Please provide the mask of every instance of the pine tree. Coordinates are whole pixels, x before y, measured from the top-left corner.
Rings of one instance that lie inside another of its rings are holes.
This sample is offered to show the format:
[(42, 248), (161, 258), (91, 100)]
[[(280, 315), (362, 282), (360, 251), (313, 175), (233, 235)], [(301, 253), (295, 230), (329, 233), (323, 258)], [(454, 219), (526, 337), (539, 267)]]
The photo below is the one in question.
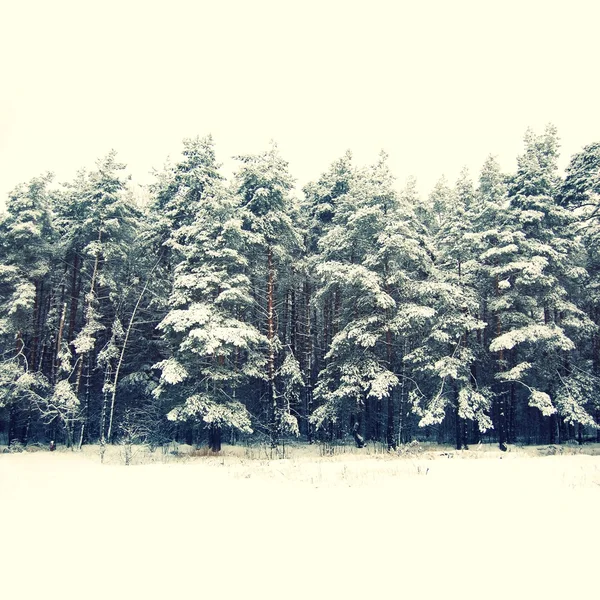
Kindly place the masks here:
[[(250, 416), (245, 405), (238, 400), (238, 389), (250, 379), (261, 379), (264, 375), (264, 358), (262, 350), (269, 342), (248, 320), (253, 301), (251, 294), (245, 254), (246, 237), (239, 214), (240, 208), (235, 197), (230, 194), (222, 184), (212, 152), (204, 152), (205, 164), (195, 163), (195, 180), (201, 183), (201, 190), (189, 190), (195, 203), (194, 221), (183, 224), (171, 234), (183, 259), (175, 268), (173, 291), (169, 301), (171, 309), (159, 325), (172, 349), (172, 355), (154, 366), (161, 369), (161, 383), (154, 393), (158, 397), (163, 396), (177, 405), (169, 411), (169, 419), (176, 421), (202, 421), (209, 430), (209, 446), (214, 451), (220, 451), (223, 429), (233, 429), (246, 434), (252, 432)], [(201, 144), (213, 144), (209, 139)]]
[[(600, 426), (600, 347), (600, 219), (598, 211), (600, 206), (600, 143), (594, 143), (586, 146), (578, 153), (573, 156), (566, 170), (566, 176), (560, 188), (558, 199), (559, 204), (576, 215), (575, 224), (586, 253), (582, 260), (585, 264), (580, 263), (579, 267), (585, 266), (585, 272), (578, 289), (571, 289), (571, 299), (586, 312), (595, 325), (594, 331), (585, 344), (578, 343), (580, 363), (573, 368), (572, 381), (576, 381), (576, 385), (571, 385), (571, 392), (578, 396), (577, 404), (585, 406), (595, 419), (596, 425)], [(582, 443), (582, 430), (579, 426), (578, 437)], [(600, 427), (596, 437), (600, 440)], [(573, 264), (573, 269), (577, 268), (577, 264)]]
[(428, 276), (428, 298), (422, 299), (425, 304), (435, 310), (430, 327), (415, 355), (414, 365), (417, 369), (418, 381), (426, 374), (433, 386), (423, 383), (411, 393), (415, 410), (421, 418), (420, 426), (441, 424), (447, 416), (447, 407), (452, 407), (457, 449), (467, 448), (467, 423), (474, 422), (476, 433), (488, 431), (492, 425), (489, 415), (489, 390), (479, 385), (476, 375), (480, 332), (486, 326), (479, 316), (479, 297), (477, 287), (477, 271), (473, 245), (472, 216), (475, 200), (475, 191), (467, 171), (463, 170), (453, 190), (442, 179), (431, 193), (429, 205), (433, 215), (425, 221), (433, 263)]
[[(43, 402), (48, 390), (48, 382), (42, 371), (45, 355), (48, 303), (52, 282), (53, 244), (56, 239), (51, 210), (52, 201), (48, 187), (53, 177), (48, 174), (16, 187), (9, 196), (6, 214), (0, 219), (0, 292), (2, 301), (0, 308), (0, 340), (2, 344), (2, 352), (0, 404), (9, 408), (8, 442), (19, 439), (27, 444), (34, 408)], [(17, 423), (23, 424), (21, 431), (17, 432)]]
[(380, 161), (368, 169), (354, 171), (344, 194), (337, 198), (337, 209), (332, 221), (333, 225), (319, 243), (320, 253), (316, 270), (320, 281), (317, 302), (334, 296), (334, 321), (337, 325), (326, 355), (326, 366), (320, 373), (315, 395), (321, 404), (313, 413), (313, 422), (320, 428), (342, 423), (342, 432), (349, 425), (359, 447), (367, 439), (384, 439), (390, 449), (398, 443), (399, 411), (401, 382), (406, 376), (403, 366), (410, 348), (409, 331), (413, 326), (415, 331), (433, 314), (433, 310), (420, 304), (421, 284), (430, 259), (419, 232), (413, 206), (407, 203), (401, 204), (393, 188), (393, 179), (386, 164), (386, 156), (382, 155)]
[(558, 441), (560, 437), (558, 414), (568, 423), (591, 424), (590, 417), (571, 392), (573, 384), (570, 360), (577, 338), (586, 335), (590, 324), (584, 313), (569, 300), (569, 286), (577, 284), (581, 271), (572, 269), (572, 259), (580, 253), (579, 242), (572, 232), (573, 216), (556, 204), (555, 197), (559, 180), (557, 173), (558, 140), (555, 129), (549, 126), (541, 136), (529, 131), (525, 138), (525, 153), (519, 158), (517, 172), (509, 182), (509, 203), (500, 232), (502, 246), (489, 249), (482, 257), (489, 266), (488, 272), (494, 282), (494, 298), (489, 300), (489, 307), (495, 321), (495, 335), (489, 346), (490, 351), (496, 354), (496, 401), (500, 446), (504, 449), (511, 417), (518, 409), (516, 403), (525, 389), (529, 406), (539, 409), (542, 415), (552, 417), (549, 432), (550, 441)]
[[(291, 195), (293, 181), (288, 170), (288, 163), (281, 157), (274, 142), (270, 149), (260, 154), (237, 157), (241, 164), (235, 176), (234, 186), (240, 207), (240, 212), (249, 245), (249, 274), (252, 281), (255, 313), (254, 324), (266, 336), (268, 343), (266, 353), (266, 386), (261, 400), (266, 427), (272, 447), (277, 446), (282, 435), (289, 433), (298, 434), (297, 419), (290, 411), (282, 396), (282, 374), (279, 370), (287, 356), (293, 349), (283, 347), (281, 325), (283, 321), (282, 309), (290, 289), (294, 286), (293, 259), (298, 258), (302, 247), (302, 237), (296, 225), (296, 207)], [(292, 360), (299, 362), (295, 355)]]
[(71, 273), (66, 273), (61, 295), (70, 306), (61, 323), (54, 383), (65, 389), (68, 385), (83, 407), (80, 415), (74, 415), (67, 433), (67, 444), (74, 444), (74, 424), (77, 419), (81, 425), (79, 434), (80, 444), (90, 423), (91, 404), (98, 391), (102, 396), (98, 429), (103, 448), (106, 441), (107, 413), (115, 364), (118, 356), (114, 334), (120, 326), (117, 313), (127, 269), (128, 254), (134, 240), (136, 222), (140, 216), (126, 190), (127, 180), (123, 173), (126, 166), (116, 160), (116, 151), (111, 151), (108, 155), (97, 161), (95, 169), (89, 172), (81, 170), (73, 183), (67, 185), (57, 203), (57, 225), (63, 240), (64, 261)]
[(315, 182), (307, 184), (303, 189), (304, 199), (301, 205), (301, 214), (304, 215), (306, 231), (305, 242), (306, 254), (303, 264), (304, 317), (301, 327), (305, 342), (305, 349), (301, 355), (304, 359), (301, 364), (305, 384), (304, 391), (306, 395), (305, 406), (306, 428), (309, 441), (313, 441), (314, 427), (313, 420), (309, 418), (314, 409), (314, 391), (317, 384), (317, 377), (326, 365), (325, 355), (333, 337), (337, 332), (339, 325), (339, 316), (335, 314), (339, 303), (337, 293), (319, 294), (319, 300), (315, 301), (319, 286), (315, 271), (321, 260), (319, 253), (319, 241), (335, 226), (334, 218), (338, 209), (338, 204), (343, 203), (344, 196), (350, 191), (355, 173), (352, 163), (352, 154), (348, 151), (338, 160)]

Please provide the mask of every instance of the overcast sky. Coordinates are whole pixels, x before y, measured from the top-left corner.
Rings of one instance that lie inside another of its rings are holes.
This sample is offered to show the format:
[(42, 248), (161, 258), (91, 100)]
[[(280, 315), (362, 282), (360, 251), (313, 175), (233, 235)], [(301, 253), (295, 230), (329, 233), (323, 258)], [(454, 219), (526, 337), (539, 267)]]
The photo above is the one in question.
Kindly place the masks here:
[(219, 159), (230, 170), (232, 154), (261, 152), (274, 138), (300, 185), (314, 179), (349, 148), (359, 164), (374, 162), (381, 148), (387, 151), (400, 186), (412, 174), (426, 193), (443, 173), (454, 182), (462, 166), (469, 166), (474, 176), (489, 153), (497, 155), (504, 169), (513, 170), (528, 125), (540, 132), (548, 121), (557, 125), (562, 142), (563, 161), (586, 144), (600, 140), (600, 55), (597, 30), (600, 19), (600, 1), (433, 0), (429, 1), (297, 1), (273, 0), (153, 1), (17, 0), (0, 4), (1, 91), (0, 96), (0, 198), (17, 184), (48, 170), (63, 182), (114, 147), (136, 181), (148, 182), (150, 170), (179, 155), (182, 138), (213, 133)]

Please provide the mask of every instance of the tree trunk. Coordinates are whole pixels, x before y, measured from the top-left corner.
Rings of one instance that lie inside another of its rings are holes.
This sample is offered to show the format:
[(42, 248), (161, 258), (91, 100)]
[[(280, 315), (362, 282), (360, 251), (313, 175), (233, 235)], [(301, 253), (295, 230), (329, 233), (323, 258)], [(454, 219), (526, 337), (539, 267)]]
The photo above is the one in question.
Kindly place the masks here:
[(508, 447), (507, 446), (508, 441), (507, 436), (506, 401), (506, 391), (499, 391), (497, 402), (498, 411), (497, 415), (498, 429), (498, 437), (499, 449), (502, 451), (507, 451)]
[(220, 427), (213, 425), (209, 426), (209, 447), (212, 452), (220, 452), (222, 444), (222, 431)]
[(369, 441), (373, 439), (372, 430), (373, 432), (372, 425), (373, 418), (372, 415), (372, 403), (368, 397), (363, 398), (364, 407), (364, 411), (362, 420), (364, 427), (364, 440)]
[(311, 326), (310, 287), (309, 282), (305, 280), (303, 286), (303, 300), (302, 304), (303, 312), (303, 319), (301, 325), (301, 329), (298, 334), (299, 342), (302, 346), (302, 368), (305, 384), (303, 391), (304, 402), (302, 420), (305, 425), (305, 434), (309, 443), (312, 443), (312, 426), (310, 422), (310, 416), (312, 411), (313, 369), (313, 342)]
[[(386, 442), (388, 450), (395, 450), (397, 447), (397, 441), (395, 437), (395, 431), (394, 414), (395, 410), (394, 401), (394, 391), (391, 390), (388, 397), (387, 402), (386, 436)], [(392, 334), (389, 328), (386, 331), (386, 352), (388, 370), (393, 371), (393, 359)]]
[(7, 441), (7, 445), (9, 448), (14, 440), (15, 442), (15, 409), (13, 405), (11, 405), (9, 410), (8, 417), (8, 425), (7, 434), (8, 438)]
[(33, 314), (33, 335), (29, 355), (29, 363), (30, 367), (34, 372), (36, 369), (36, 363), (38, 347), (40, 340), (40, 327), (42, 302), (43, 282), (39, 281), (35, 281), (35, 296)]
[(114, 411), (118, 383), (120, 371), (122, 366), (128, 342), (137, 312), (143, 297), (148, 287), (151, 278), (155, 270), (158, 266), (162, 258), (161, 256), (151, 271), (133, 309), (124, 338), (122, 347), (116, 368), (112, 386), (112, 387), (109, 422), (107, 438), (110, 442), (112, 434)]
[(76, 327), (76, 319), (80, 293), (81, 283), (79, 275), (80, 267), (78, 250), (75, 250), (73, 264), (71, 284), (71, 301), (69, 322), (68, 337), (69, 342), (73, 340)]
[[(507, 412), (506, 391), (502, 389), (502, 384), (498, 384), (497, 389), (497, 408), (498, 438), (499, 448), (502, 452), (507, 450)], [(504, 351), (500, 349), (498, 353), (497, 366), (498, 372), (505, 371), (504, 356)], [(500, 316), (496, 314), (496, 336), (499, 337), (502, 333), (502, 326)], [(495, 287), (496, 297), (500, 296), (499, 281), (498, 275), (496, 275), (495, 282)]]
[(359, 421), (356, 421), (353, 426), (352, 433), (357, 448), (363, 448), (365, 445), (365, 440), (363, 436), (359, 433), (360, 423)]
[(66, 301), (63, 305), (63, 309), (61, 315), (57, 337), (56, 344), (53, 361), (52, 370), (52, 383), (56, 383), (60, 366), (60, 352), (62, 343), (67, 307)]
[[(96, 281), (98, 273), (100, 258), (100, 252), (96, 250), (96, 254), (90, 284), (90, 291), (88, 299), (88, 309), (90, 309), (93, 302)], [(80, 358), (80, 362), (76, 378), (75, 393), (78, 394), (80, 387), (83, 368), (84, 354)], [(98, 243), (102, 242), (101, 241), (101, 232), (99, 232), (98, 237)], [(86, 318), (86, 324), (87, 322), (87, 316)]]
[(455, 413), (455, 425), (456, 445), (456, 449), (459, 450), (463, 449), (468, 450), (466, 431), (466, 420), (460, 417), (459, 412), (459, 392), (458, 387), (454, 384), (454, 397), (456, 410)]
[(278, 427), (276, 422), (277, 406), (277, 400), (275, 390), (275, 324), (274, 301), (274, 279), (275, 275), (274, 271), (272, 247), (269, 247), (267, 251), (267, 266), (268, 270), (267, 277), (267, 336), (269, 344), (268, 365), (268, 394), (267, 398), (269, 415), (268, 416), (269, 430), (271, 441), (271, 446), (276, 448), (278, 441)]
[(386, 441), (388, 450), (396, 450), (398, 445), (395, 435), (394, 410), (394, 396), (392, 391), (389, 396), (387, 400), (387, 410), (386, 433)]
[(556, 414), (550, 415), (550, 444), (560, 444), (561, 442), (560, 422), (559, 418)]
[[(400, 444), (407, 443), (406, 422), (407, 418), (406, 409), (407, 397), (406, 374), (406, 368), (403, 361), (399, 361), (401, 365), (400, 382), (400, 390), (398, 406), (398, 434), (397, 439)], [(405, 339), (403, 346), (403, 356), (405, 356), (407, 352), (407, 343)]]
[(509, 401), (508, 412), (507, 443), (510, 444), (515, 443), (517, 439), (516, 426), (516, 386), (514, 382), (510, 384)]

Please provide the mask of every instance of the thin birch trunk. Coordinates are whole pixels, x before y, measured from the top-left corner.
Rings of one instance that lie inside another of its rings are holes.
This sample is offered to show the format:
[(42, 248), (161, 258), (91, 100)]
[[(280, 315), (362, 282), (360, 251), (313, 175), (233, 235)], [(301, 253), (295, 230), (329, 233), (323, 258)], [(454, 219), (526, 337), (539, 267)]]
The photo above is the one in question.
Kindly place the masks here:
[(110, 409), (109, 423), (107, 437), (110, 442), (111, 439), (117, 386), (121, 369), (130, 335), (133, 327), (135, 317), (144, 295), (148, 287), (150, 280), (162, 257), (156, 263), (152, 270), (138, 298), (133, 310), (126, 330), (122, 348), (116, 368), (113, 382)]
[(272, 447), (277, 446), (276, 417), (276, 412), (275, 377), (275, 349), (274, 345), (275, 331), (274, 298), (274, 272), (272, 248), (269, 247), (267, 253), (268, 268), (267, 285), (267, 336), (269, 344), (268, 367), (268, 386), (269, 418), (271, 442)]
[[(100, 253), (98, 250), (95, 257), (94, 264), (90, 285), (90, 291), (87, 302), (87, 311), (90, 311), (93, 301), (94, 293), (99, 264)], [(78, 394), (80, 387), (83, 369), (84, 356), (82, 355), (80, 358), (77, 375), (75, 389), (75, 393)], [(98, 233), (98, 243), (101, 243), (101, 232)], [(88, 318), (86, 314), (86, 325)]]
[(60, 367), (60, 351), (62, 343), (67, 307), (66, 301), (63, 305), (63, 309), (61, 315), (57, 337), (56, 347), (53, 360), (52, 369), (52, 374), (51, 376), (53, 385), (56, 383), (58, 371)]

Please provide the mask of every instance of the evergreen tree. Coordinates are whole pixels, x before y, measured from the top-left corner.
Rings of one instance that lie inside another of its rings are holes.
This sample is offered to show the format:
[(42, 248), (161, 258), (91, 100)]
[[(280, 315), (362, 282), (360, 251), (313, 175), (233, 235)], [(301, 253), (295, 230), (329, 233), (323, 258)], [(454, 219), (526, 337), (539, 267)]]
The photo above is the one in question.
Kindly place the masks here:
[(97, 427), (101, 443), (105, 444), (109, 402), (118, 350), (115, 344), (115, 336), (122, 328), (117, 312), (124, 291), (129, 251), (135, 238), (136, 222), (140, 216), (127, 192), (127, 179), (124, 175), (125, 165), (117, 161), (115, 150), (96, 162), (96, 169), (89, 172), (81, 170), (73, 183), (66, 186), (57, 203), (57, 227), (61, 235), (65, 263), (68, 267), (61, 293), (62, 314), (60, 320), (56, 369), (53, 378), (54, 383), (66, 391), (68, 386), (82, 404), (81, 415), (74, 414), (67, 432), (67, 444), (74, 443), (74, 425), (76, 420), (80, 421), (79, 444), (83, 441), (86, 430), (91, 427), (90, 418), (95, 398), (100, 394), (102, 398)]
[[(245, 254), (246, 238), (235, 197), (228, 193), (221, 181), (213, 152), (203, 152), (203, 158), (194, 167), (194, 180), (200, 183), (202, 189), (188, 188), (195, 204), (194, 219), (190, 224), (184, 223), (171, 235), (183, 259), (176, 267), (169, 311), (159, 326), (169, 343), (173, 355), (154, 366), (161, 369), (161, 383), (155, 391), (156, 396), (171, 396), (177, 405), (168, 413), (171, 420), (194, 420), (204, 422), (209, 431), (209, 445), (214, 452), (220, 450), (222, 431), (229, 428), (245, 433), (252, 432), (249, 412), (237, 397), (238, 388), (249, 380), (264, 378), (264, 357), (261, 351), (269, 342), (248, 320), (253, 301)], [(205, 147), (213, 141), (205, 139), (201, 144)]]
[(5, 408), (8, 413), (8, 443), (28, 440), (33, 408), (41, 394), (46, 393), (47, 381), (40, 371), (41, 364), (40, 357), (46, 305), (46, 295), (51, 275), (53, 231), (48, 188), (52, 176), (48, 174), (17, 187), (9, 196), (6, 213), (0, 217), (0, 338), (2, 354), (0, 364), (0, 409)]
[(495, 298), (488, 303), (495, 318), (495, 336), (488, 348), (497, 355), (496, 381), (497, 417), (501, 448), (506, 441), (509, 413), (516, 413), (518, 396), (514, 383), (527, 391), (529, 405), (538, 409), (542, 415), (552, 417), (549, 435), (551, 442), (560, 440), (559, 422), (556, 418), (557, 413), (568, 423), (593, 424), (590, 416), (571, 391), (575, 385), (571, 362), (576, 340), (590, 332), (590, 324), (584, 313), (569, 300), (569, 287), (577, 285), (584, 272), (573, 268), (572, 259), (581, 255), (580, 242), (573, 233), (573, 216), (557, 204), (555, 198), (559, 181), (557, 173), (558, 141), (555, 129), (550, 125), (541, 136), (529, 131), (525, 138), (525, 153), (519, 158), (517, 172), (509, 182), (510, 203), (502, 232), (504, 247), (489, 250), (485, 256), (490, 262), (489, 274), (494, 278)]
[[(566, 176), (558, 194), (559, 204), (576, 215), (575, 222), (580, 239), (586, 251), (585, 260), (585, 274), (578, 289), (571, 289), (571, 299), (586, 312), (595, 325), (591, 338), (587, 339), (585, 344), (578, 343), (580, 364), (575, 367), (572, 377), (578, 384), (570, 388), (578, 397), (578, 404), (585, 405), (594, 416), (596, 424), (600, 426), (600, 348), (600, 220), (598, 211), (600, 196), (600, 143), (595, 143), (587, 146), (573, 156), (566, 170)], [(582, 431), (579, 427), (578, 436), (582, 442)], [(600, 440), (600, 427), (596, 436)]]
[(433, 263), (428, 274), (428, 297), (423, 301), (435, 311), (429, 330), (415, 355), (415, 364), (421, 380), (424, 375), (432, 381), (428, 386), (424, 381), (410, 394), (422, 426), (442, 423), (447, 416), (447, 407), (452, 407), (452, 418), (455, 422), (456, 448), (467, 447), (467, 422), (474, 422), (477, 435), (490, 429), (492, 425), (489, 415), (490, 394), (488, 388), (479, 385), (476, 374), (480, 348), (480, 332), (486, 326), (479, 316), (479, 297), (477, 287), (477, 272), (472, 233), (475, 192), (467, 171), (463, 170), (453, 190), (442, 180), (436, 185), (430, 197), (429, 207), (433, 215), (424, 221), (430, 225), (427, 230)]
[[(281, 157), (274, 142), (270, 149), (260, 154), (237, 157), (241, 164), (235, 176), (234, 187), (248, 244), (249, 275), (252, 282), (254, 301), (254, 312), (253, 323), (267, 339), (265, 380), (266, 384), (261, 401), (263, 415), (272, 446), (276, 446), (281, 436), (287, 433), (298, 433), (297, 419), (292, 413), (282, 392), (283, 387), (289, 388), (289, 366), (294, 365), (292, 378), (297, 379), (299, 362), (291, 347), (284, 347), (285, 336), (281, 326), (285, 323), (282, 312), (294, 283), (293, 260), (299, 258), (302, 247), (302, 237), (297, 226), (296, 207), (291, 195), (293, 181), (288, 170), (288, 163)], [(285, 364), (287, 369), (279, 370)]]
[(397, 445), (401, 381), (406, 375), (402, 366), (407, 357), (408, 347), (406, 341), (410, 327), (416, 332), (434, 312), (421, 304), (421, 285), (429, 259), (418, 231), (413, 207), (399, 202), (384, 154), (380, 161), (369, 169), (355, 170), (345, 193), (337, 199), (337, 210), (332, 221), (333, 225), (319, 243), (320, 253), (316, 270), (320, 281), (317, 302), (329, 297), (335, 297), (333, 322), (337, 324), (326, 355), (326, 366), (320, 373), (315, 395), (322, 405), (313, 412), (313, 422), (321, 428), (333, 423), (351, 426), (357, 445), (362, 445), (365, 439), (384, 439), (390, 449)]

